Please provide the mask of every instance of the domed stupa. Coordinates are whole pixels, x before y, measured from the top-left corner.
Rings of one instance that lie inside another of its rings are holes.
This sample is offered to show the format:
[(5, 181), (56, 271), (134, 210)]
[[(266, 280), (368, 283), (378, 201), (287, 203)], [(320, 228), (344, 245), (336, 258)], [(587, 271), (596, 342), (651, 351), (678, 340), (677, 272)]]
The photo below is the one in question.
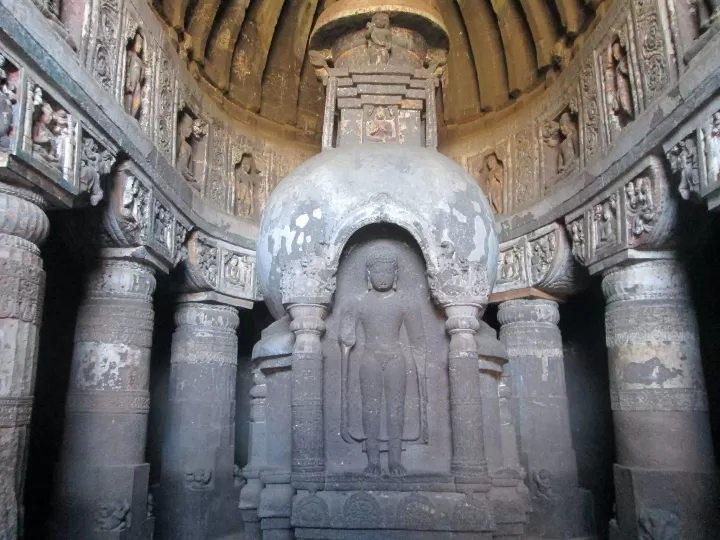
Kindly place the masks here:
[[(390, 1), (334, 2), (318, 19), (310, 39), (310, 57), (326, 89), (322, 152), (293, 171), (272, 193), (263, 212), (257, 248), (259, 289), (277, 322), (266, 333), (253, 354), (261, 370), (268, 369), (268, 392), (288, 414), (289, 433), (268, 434), (264, 440), (288, 440), (291, 452), (288, 489), (248, 482), (240, 507), (253, 508), (252, 497), (292, 504), (291, 526), (296, 538), (409, 538), (421, 533), (430, 538), (521, 538), (528, 508), (521, 470), (516, 463), (516, 448), (503, 447), (515, 438), (501, 436), (497, 385), (505, 353), (491, 330), (480, 320), (496, 278), (498, 243), (491, 206), (475, 181), (456, 163), (437, 152), (436, 91), (448, 49), (448, 34), (438, 10), (429, 1)], [(279, 368), (290, 371), (285, 383), (275, 376)], [(481, 369), (490, 374), (490, 384), (481, 382)], [(280, 461), (266, 469), (283, 470)]]

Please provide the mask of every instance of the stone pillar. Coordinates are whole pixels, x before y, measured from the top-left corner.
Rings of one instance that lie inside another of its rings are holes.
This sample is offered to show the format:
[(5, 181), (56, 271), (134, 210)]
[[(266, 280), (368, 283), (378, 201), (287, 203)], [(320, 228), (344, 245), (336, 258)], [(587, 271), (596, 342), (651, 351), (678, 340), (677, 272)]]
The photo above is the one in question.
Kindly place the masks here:
[(237, 328), (239, 323), (238, 311), (235, 307), (199, 302), (184, 302), (179, 304), (175, 317), (177, 327), (173, 336), (165, 434), (163, 444), (162, 474), (159, 493), (157, 539), (162, 540), (195, 540), (212, 539), (239, 531), (241, 527), (239, 514), (234, 521), (238, 530), (217, 530), (218, 525), (229, 526), (228, 517), (236, 513), (240, 489), (234, 487), (235, 399), (238, 350)]
[(324, 442), (323, 399), (323, 357), (320, 339), (325, 329), (324, 317), (327, 313), (327, 306), (320, 304), (292, 304), (287, 308), (292, 318), (290, 329), (295, 335), (292, 360), (292, 468), (293, 478), (310, 482), (317, 480), (324, 484), (325, 457)]
[(659, 538), (658, 531), (674, 531), (673, 537), (706, 539), (717, 535), (718, 517), (715, 469), (709, 422), (707, 400), (702, 369), (697, 325), (684, 270), (678, 261), (668, 259), (642, 262), (613, 268), (605, 273), (602, 286), (606, 301), (606, 338), (610, 368), (611, 399), (614, 419), (616, 451), (615, 480), (617, 515), (612, 527), (614, 538), (633, 539), (638, 537)]
[(508, 366), (512, 374), (514, 409), (517, 415), (516, 422), (521, 463), (526, 467), (534, 510), (530, 516), (527, 533), (532, 537), (558, 539), (595, 536), (591, 493), (578, 488), (577, 465), (575, 453), (572, 445), (561, 334), (558, 327), (559, 317), (558, 303), (542, 299), (517, 299), (504, 302), (499, 305), (498, 319), (501, 324), (500, 338), (506, 346), (509, 360)]
[(45, 275), (38, 245), (46, 238), (49, 228), (49, 221), (42, 209), (44, 199), (29, 190), (0, 183), (0, 352), (0, 461), (0, 538), (14, 539), (22, 535), (23, 511), (23, 493), (30, 421), (36, 370), (39, 329), (41, 323), (45, 281)]
[(154, 316), (152, 298), (155, 287), (154, 269), (139, 261), (102, 258), (90, 273), (85, 298), (79, 310), (67, 400), (63, 447), (58, 473), (58, 490), (55, 509), (59, 537), (73, 540), (130, 538), (147, 540), (151, 537), (154, 519), (148, 516), (147, 504), (149, 465), (145, 463), (145, 449), (149, 403), (149, 368)]
[(456, 482), (460, 484), (489, 485), (488, 470), (484, 446), (481, 380), (478, 374), (478, 354), (475, 333), (479, 328), (478, 316), (479, 308), (475, 305), (452, 304), (445, 307), (447, 317), (446, 328), (450, 336), (449, 357), (450, 410), (451, 418), (453, 454), (451, 464), (451, 470), (456, 477)]

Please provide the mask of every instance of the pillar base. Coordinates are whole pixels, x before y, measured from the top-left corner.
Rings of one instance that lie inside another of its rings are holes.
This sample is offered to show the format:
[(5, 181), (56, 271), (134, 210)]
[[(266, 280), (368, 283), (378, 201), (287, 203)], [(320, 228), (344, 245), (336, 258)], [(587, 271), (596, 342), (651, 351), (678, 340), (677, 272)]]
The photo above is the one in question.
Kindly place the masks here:
[(593, 497), (589, 491), (578, 488), (551, 498), (547, 498), (535, 496), (531, 498), (532, 510), (529, 519), (527, 534), (528, 539), (565, 540), (588, 539), (595, 538), (595, 527)]
[(53, 537), (59, 540), (152, 540), (155, 520), (148, 512), (147, 490), (150, 468), (148, 464), (137, 465), (90, 468), (83, 468), (76, 471), (77, 477), (71, 482), (62, 482), (61, 485), (72, 486), (72, 492), (65, 490), (58, 494), (58, 501), (71, 500), (73, 504), (61, 505), (56, 509), (56, 521)]
[(648, 538), (684, 538), (696, 540), (708, 540), (717, 538), (717, 532), (720, 528), (720, 476), (716, 473), (681, 471), (670, 471), (624, 467), (616, 464), (614, 468), (617, 513), (610, 526), (610, 540), (632, 540)]

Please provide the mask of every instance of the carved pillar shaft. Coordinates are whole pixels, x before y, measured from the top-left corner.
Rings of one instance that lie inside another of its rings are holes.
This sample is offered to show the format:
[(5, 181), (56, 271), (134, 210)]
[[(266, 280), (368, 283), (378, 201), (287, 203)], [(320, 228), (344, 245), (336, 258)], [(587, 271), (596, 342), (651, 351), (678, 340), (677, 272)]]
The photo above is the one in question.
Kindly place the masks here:
[(714, 536), (720, 516), (714, 503), (718, 497), (708, 413), (708, 407), (700, 356), (698, 330), (685, 273), (680, 263), (674, 260), (655, 260), (613, 268), (604, 275), (602, 286), (606, 299), (606, 339), (610, 369), (610, 383), (616, 446), (615, 484), (617, 514), (611, 525), (616, 538), (633, 539), (638, 537), (659, 538), (667, 533), (680, 538), (709, 538)]
[(45, 275), (38, 246), (48, 234), (49, 221), (42, 209), (43, 201), (41, 197), (26, 189), (0, 184), (0, 351), (0, 465), (0, 537), (13, 539), (22, 534), (22, 511), (26, 456), (36, 371), (38, 342), (45, 285)]
[(528, 532), (543, 538), (560, 538), (594, 536), (593, 503), (590, 493), (578, 488), (576, 455), (572, 445), (568, 402), (566, 390), (563, 347), (558, 323), (560, 319), (557, 303), (549, 300), (535, 299), (518, 299), (504, 302), (499, 305), (498, 319), (501, 324), (500, 337), (507, 349), (513, 385), (511, 391), (516, 420), (520, 458), (527, 471), (535, 511), (530, 516)]
[(684, 271), (679, 263), (673, 260), (660, 260), (615, 268), (605, 274), (602, 287), (607, 301), (606, 316), (606, 340), (610, 365), (611, 395), (616, 437), (617, 460), (620, 465), (662, 469), (693, 470), (711, 470), (713, 462), (708, 419), (708, 408), (701, 363), (697, 325)]
[(152, 301), (155, 284), (154, 269), (140, 262), (103, 258), (90, 273), (85, 298), (79, 310), (67, 401), (63, 446), (59, 474), (56, 513), (61, 534), (64, 538), (81, 539), (114, 538), (118, 531), (128, 530), (133, 538), (150, 538), (153, 519), (146, 519), (149, 465), (145, 464), (145, 449), (149, 403), (149, 371), (154, 315)]
[(573, 487), (577, 486), (577, 469), (574, 450), (572, 446), (561, 334), (557, 325), (560, 317), (557, 303), (549, 300), (533, 299), (519, 299), (500, 303), (498, 317), (501, 324), (500, 337), (507, 349), (513, 382), (512, 394), (517, 406), (517, 427), (519, 435), (520, 452), (527, 458), (526, 468), (530, 478), (541, 471), (551, 475), (555, 491), (562, 486)]
[(238, 340), (236, 331), (239, 321), (237, 309), (233, 307), (196, 302), (186, 302), (179, 305), (175, 317), (177, 327), (173, 336), (165, 436), (163, 443), (163, 462), (158, 511), (159, 523), (158, 538), (175, 540), (208, 538), (214, 523), (212, 511), (233, 487), (236, 376), (237, 370)]
[(325, 329), (324, 318), (327, 312), (327, 306), (319, 304), (294, 304), (287, 307), (293, 320), (290, 327), (296, 338), (293, 349), (292, 368), (292, 472), (302, 474), (324, 473), (325, 465), (323, 408), (323, 358), (320, 339)]
[(478, 317), (479, 309), (476, 305), (449, 305), (445, 307), (447, 317), (446, 328), (450, 337), (449, 356), (450, 405), (452, 433), (453, 454), (451, 464), (451, 469), (459, 483), (470, 484), (484, 484), (489, 482), (483, 435), (483, 417), (480, 379), (478, 375), (478, 357), (475, 333), (479, 327)]

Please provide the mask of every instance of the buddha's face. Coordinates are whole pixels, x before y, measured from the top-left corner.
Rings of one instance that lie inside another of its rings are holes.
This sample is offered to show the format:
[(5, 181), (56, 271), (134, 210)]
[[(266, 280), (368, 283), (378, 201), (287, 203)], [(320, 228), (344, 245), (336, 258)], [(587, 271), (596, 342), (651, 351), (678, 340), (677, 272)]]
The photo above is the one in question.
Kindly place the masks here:
[(368, 272), (371, 285), (376, 290), (380, 292), (385, 292), (391, 289), (394, 285), (397, 273), (397, 269), (395, 264), (387, 262), (377, 262), (368, 267)]

